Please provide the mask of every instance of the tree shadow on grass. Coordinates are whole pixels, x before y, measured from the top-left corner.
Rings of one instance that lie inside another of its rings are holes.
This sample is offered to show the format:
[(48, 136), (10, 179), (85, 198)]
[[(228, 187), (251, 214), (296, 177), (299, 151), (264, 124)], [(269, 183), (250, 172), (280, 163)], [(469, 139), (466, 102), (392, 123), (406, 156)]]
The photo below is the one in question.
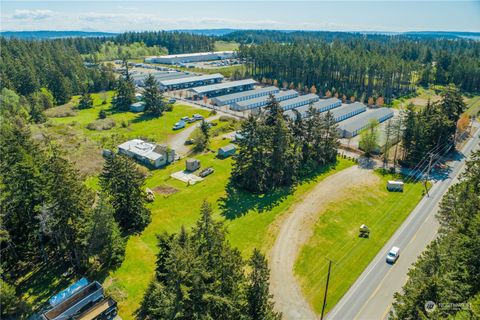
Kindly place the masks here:
[(254, 194), (238, 188), (231, 182), (229, 182), (226, 187), (226, 195), (218, 200), (222, 215), (227, 219), (232, 220), (245, 215), (249, 210), (254, 210), (260, 213), (266, 211), (270, 210), (281, 203), (287, 196), (293, 192), (293, 188), (289, 187), (284, 187), (278, 188), (265, 194)]
[[(296, 185), (292, 186), (283, 186), (264, 194), (254, 194), (238, 188), (230, 181), (226, 187), (226, 195), (218, 200), (221, 213), (226, 219), (232, 220), (245, 215), (249, 210), (254, 210), (260, 213), (271, 210), (285, 200), (286, 197), (292, 194), (295, 190)], [(336, 167), (337, 163), (332, 164), (311, 170), (306, 170), (301, 174), (301, 178), (297, 185), (311, 182), (317, 179), (319, 175), (325, 174)]]

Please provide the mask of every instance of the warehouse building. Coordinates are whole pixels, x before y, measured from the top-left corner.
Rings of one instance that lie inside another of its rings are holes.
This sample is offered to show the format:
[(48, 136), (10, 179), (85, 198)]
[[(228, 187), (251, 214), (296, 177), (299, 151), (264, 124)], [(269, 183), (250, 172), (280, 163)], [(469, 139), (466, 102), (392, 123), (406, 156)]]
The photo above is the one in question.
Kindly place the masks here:
[(364, 112), (368, 109), (367, 108), (364, 104), (357, 102), (355, 102), (355, 103), (343, 105), (342, 107), (335, 109), (331, 111), (332, 115), (336, 122), (340, 122)]
[(243, 80), (233, 81), (203, 86), (192, 88), (188, 91), (191, 93), (192, 98), (198, 97), (203, 98), (204, 96), (208, 97), (212, 97), (216, 96), (225, 95), (229, 93), (245, 91), (252, 90), (257, 82), (252, 79), (245, 79)]
[[(157, 81), (176, 79), (186, 78), (196, 76), (196, 74), (185, 72), (168, 71), (165, 71), (161, 72), (157, 72), (151, 73)], [(147, 78), (149, 74), (147, 73), (138, 73), (140, 74), (135, 74), (131, 75), (132, 78), (135, 85), (140, 86), (144, 86), (144, 82), (146, 78)]]
[(216, 97), (211, 99), (211, 103), (218, 106), (222, 106), (230, 104), (241, 101), (252, 99), (259, 97), (266, 96), (280, 92), (278, 88), (273, 86), (261, 88), (260, 89), (230, 94)]
[(162, 80), (159, 81), (160, 88), (163, 90), (171, 90), (184, 89), (198, 86), (202, 86), (209, 85), (221, 82), (224, 78), (223, 75), (217, 73), (217, 74), (204, 75), (198, 76), (193, 76), (182, 78)]
[[(329, 99), (321, 100), (312, 104), (313, 109), (317, 112), (321, 113), (341, 106), (342, 104), (341, 100), (340, 100), (336, 98), (327, 98)], [(311, 105), (305, 105), (294, 109), (299, 112), (303, 119), (304, 118), (310, 116), (309, 112), (310, 106)], [(296, 119), (296, 113), (292, 110), (288, 110), (284, 112), (284, 114), (292, 119)]]
[[(243, 111), (263, 107), (267, 105), (269, 100), (269, 94), (268, 96), (264, 96), (256, 98), (243, 101), (236, 102), (231, 104), (230, 109), (237, 111)], [(278, 102), (298, 97), (299, 95), (297, 91), (293, 90), (286, 91), (282, 91), (274, 94), (274, 96), (277, 101)]]
[(279, 104), (280, 106), (284, 111), (299, 107), (301, 106), (308, 105), (311, 103), (319, 101), (319, 96), (310, 93), (302, 96), (299, 96), (295, 98), (283, 101), (282, 100)]
[(394, 113), (393, 110), (383, 107), (385, 108), (374, 109), (370, 111), (357, 116), (342, 123), (338, 127), (341, 137), (349, 138), (353, 137), (357, 135), (364, 129), (368, 126), (371, 121), (376, 120), (381, 123), (393, 117)]
[(234, 51), (220, 51), (216, 52), (203, 52), (195, 53), (177, 54), (147, 57), (143, 60), (148, 63), (174, 64), (195, 62), (219, 60), (232, 58), (236, 55)]

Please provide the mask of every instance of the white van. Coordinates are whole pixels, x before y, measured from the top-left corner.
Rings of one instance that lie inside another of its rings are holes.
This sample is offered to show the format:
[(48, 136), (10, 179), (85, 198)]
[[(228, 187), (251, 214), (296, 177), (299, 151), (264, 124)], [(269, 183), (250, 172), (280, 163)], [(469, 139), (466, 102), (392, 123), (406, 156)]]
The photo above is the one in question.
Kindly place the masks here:
[(387, 263), (391, 263), (391, 264), (395, 263), (399, 256), (400, 252), (400, 249), (401, 248), (393, 246), (390, 251), (387, 253), (386, 260)]

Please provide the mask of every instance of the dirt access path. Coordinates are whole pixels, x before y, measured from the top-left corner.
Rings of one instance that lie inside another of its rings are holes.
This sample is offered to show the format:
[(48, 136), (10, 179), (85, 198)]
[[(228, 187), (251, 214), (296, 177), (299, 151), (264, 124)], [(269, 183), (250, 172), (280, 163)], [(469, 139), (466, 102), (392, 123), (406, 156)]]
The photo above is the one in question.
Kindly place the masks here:
[(371, 170), (363, 169), (357, 166), (353, 166), (328, 177), (316, 185), (313, 190), (306, 194), (301, 201), (291, 209), (289, 213), (283, 216), (280, 222), (278, 234), (270, 253), (269, 263), (271, 271), (270, 278), (270, 290), (274, 297), (276, 310), (283, 313), (284, 320), (309, 320), (318, 318), (303, 295), (300, 287), (294, 275), (294, 265), (301, 247), (311, 236), (318, 216), (328, 204), (337, 201), (341, 201), (351, 188), (373, 184), (379, 179)]

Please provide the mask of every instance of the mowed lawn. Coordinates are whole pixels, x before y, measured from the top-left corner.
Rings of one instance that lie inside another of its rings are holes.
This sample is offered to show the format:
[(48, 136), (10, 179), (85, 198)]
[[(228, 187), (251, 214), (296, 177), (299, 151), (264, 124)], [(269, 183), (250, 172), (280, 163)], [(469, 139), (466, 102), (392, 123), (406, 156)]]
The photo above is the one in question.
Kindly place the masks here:
[[(303, 292), (317, 313), (321, 313), (328, 266), (328, 259), (334, 260), (330, 279), (326, 312), (334, 306), (346, 292), (421, 199), (423, 187), (420, 183), (414, 184), (406, 184), (404, 193), (391, 193), (386, 190), (386, 181), (393, 178), (388, 175), (382, 175), (376, 172), (380, 177), (379, 182), (373, 186), (349, 191), (349, 196), (342, 202), (331, 204), (320, 216), (314, 227), (314, 234), (302, 249), (295, 266), (295, 273), (300, 281)], [(358, 237), (360, 224), (366, 224), (371, 230), (371, 236), (367, 239)]]
[[(231, 159), (218, 160), (213, 152), (194, 156), (201, 161), (202, 167), (212, 166), (216, 171), (203, 181), (194, 185), (188, 186), (182, 182), (170, 177), (171, 173), (184, 169), (184, 161), (180, 161), (164, 169), (152, 171), (147, 181), (147, 186), (153, 189), (159, 186), (173, 188), (178, 191), (170, 195), (157, 195), (155, 200), (150, 206), (152, 213), (152, 221), (142, 234), (130, 237), (127, 246), (125, 260), (119, 269), (111, 273), (104, 283), (108, 292), (118, 300), (120, 313), (123, 319), (133, 319), (133, 315), (139, 306), (146, 288), (154, 273), (157, 249), (156, 235), (162, 232), (178, 232), (183, 224), (188, 229), (193, 225), (199, 216), (199, 207), (204, 200), (211, 202), (214, 207), (216, 217), (225, 221), (229, 233), (227, 238), (233, 246), (238, 247), (244, 257), (248, 257), (255, 247), (260, 248), (265, 252), (273, 241), (275, 234), (269, 229), (273, 221), (286, 211), (320, 180), (353, 164), (346, 160), (339, 160), (335, 168), (331, 168), (300, 185), (291, 193), (286, 190), (282, 190), (266, 196), (256, 196), (244, 193), (236, 194), (227, 187), (231, 168)], [(214, 148), (228, 144), (228, 140), (216, 139), (210, 147)]]
[[(163, 116), (159, 117), (154, 117), (140, 113), (135, 113), (127, 111), (123, 112), (117, 112), (111, 109), (111, 99), (113, 94), (111, 91), (106, 93), (107, 97), (107, 104), (102, 105), (103, 100), (99, 94), (91, 94), (94, 101), (94, 107), (89, 109), (77, 110), (75, 116), (53, 118), (49, 118), (51, 123), (55, 125), (67, 125), (75, 129), (81, 129), (86, 136), (91, 139), (97, 141), (116, 135), (125, 139), (143, 137), (161, 143), (168, 142), (168, 138), (180, 131), (172, 131), (172, 126), (184, 116), (191, 116), (195, 113), (200, 114), (206, 118), (210, 112), (209, 110), (194, 108), (193, 107), (179, 104), (174, 105), (173, 111), (165, 112)], [(98, 120), (98, 114), (103, 108), (107, 113), (107, 119), (111, 119), (115, 121), (115, 127), (108, 130), (89, 130), (86, 126), (90, 123)], [(74, 97), (71, 102), (75, 105), (79, 97)], [(187, 126), (195, 124), (188, 124)]]

